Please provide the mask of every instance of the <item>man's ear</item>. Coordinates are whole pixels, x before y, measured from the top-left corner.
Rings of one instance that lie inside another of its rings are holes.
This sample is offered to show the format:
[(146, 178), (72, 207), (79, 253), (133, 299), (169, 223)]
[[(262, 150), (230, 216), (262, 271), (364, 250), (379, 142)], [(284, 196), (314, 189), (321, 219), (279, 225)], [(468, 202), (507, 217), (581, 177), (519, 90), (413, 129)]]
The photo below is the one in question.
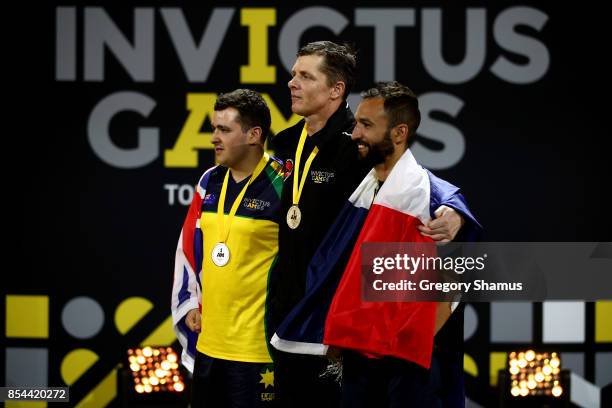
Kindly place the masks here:
[(408, 139), (411, 135), (408, 126), (405, 124), (399, 124), (392, 129), (391, 134), (393, 143), (396, 144), (405, 145)]
[(332, 100), (338, 99), (343, 97), (346, 87), (346, 85), (343, 81), (339, 81), (332, 87), (331, 91), (330, 96)]
[(261, 135), (262, 137), (262, 128), (258, 126), (256, 126), (248, 130), (247, 135), (247, 143), (250, 145), (262, 144)]

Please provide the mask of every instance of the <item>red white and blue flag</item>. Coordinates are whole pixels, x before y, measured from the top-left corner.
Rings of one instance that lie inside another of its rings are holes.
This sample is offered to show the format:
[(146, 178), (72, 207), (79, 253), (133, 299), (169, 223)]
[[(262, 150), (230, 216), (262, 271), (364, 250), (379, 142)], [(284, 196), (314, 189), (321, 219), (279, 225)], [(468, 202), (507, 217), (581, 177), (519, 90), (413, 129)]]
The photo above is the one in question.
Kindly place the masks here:
[(185, 323), (184, 319), (188, 311), (196, 308), (201, 311), (201, 293), (202, 289), (200, 275), (202, 265), (203, 237), (200, 222), (202, 203), (206, 196), (206, 188), (210, 174), (217, 167), (212, 167), (203, 174), (198, 183), (192, 201), (182, 228), (176, 251), (171, 306), (174, 330), (183, 349), (181, 357), (182, 363), (189, 371), (193, 372), (198, 334), (191, 331)]
[(430, 238), (421, 235), (416, 227), (428, 223), (434, 211), (441, 205), (452, 207), (462, 215), (469, 226), (465, 240), (472, 240), (481, 227), (470, 212), (458, 188), (423, 169), (416, 161), (408, 149), (396, 164), (378, 192), (379, 184), (373, 169), (365, 178), (351, 196), (315, 254), (307, 271), (306, 295), (277, 329), (271, 341), (274, 347), (285, 352), (324, 355), (329, 345), (354, 350), (372, 356), (392, 356), (414, 362), (428, 368), (430, 364), (433, 345), (436, 302), (365, 302), (361, 297), (361, 244), (368, 242), (432, 242)]

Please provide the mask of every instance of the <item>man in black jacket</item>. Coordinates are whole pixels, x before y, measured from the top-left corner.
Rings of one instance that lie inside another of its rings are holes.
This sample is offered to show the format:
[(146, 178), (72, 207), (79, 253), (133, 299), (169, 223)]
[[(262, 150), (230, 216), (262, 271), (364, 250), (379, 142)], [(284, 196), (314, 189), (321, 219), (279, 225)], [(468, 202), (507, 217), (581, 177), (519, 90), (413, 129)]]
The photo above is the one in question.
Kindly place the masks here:
[[(277, 327), (304, 295), (306, 283), (306, 269), (323, 238), (349, 196), (373, 166), (368, 160), (360, 160), (357, 145), (350, 139), (355, 121), (346, 99), (355, 82), (356, 58), (350, 47), (327, 41), (306, 44), (299, 50), (289, 83), (292, 111), (304, 117), (300, 122), (275, 136), (271, 142), (277, 156), (285, 162), (286, 178), (281, 200), (281, 220), (279, 228), (279, 256), (270, 273), (266, 315), (266, 331), (269, 340)], [(339, 388), (332, 380), (319, 377), (329, 363), (320, 357), (292, 354), (272, 350), (275, 367), (275, 381), (276, 395), (281, 407), (336, 407), (339, 402)], [(423, 231), (436, 239), (452, 239), (463, 222), (462, 218), (452, 209), (447, 209), (442, 217)]]

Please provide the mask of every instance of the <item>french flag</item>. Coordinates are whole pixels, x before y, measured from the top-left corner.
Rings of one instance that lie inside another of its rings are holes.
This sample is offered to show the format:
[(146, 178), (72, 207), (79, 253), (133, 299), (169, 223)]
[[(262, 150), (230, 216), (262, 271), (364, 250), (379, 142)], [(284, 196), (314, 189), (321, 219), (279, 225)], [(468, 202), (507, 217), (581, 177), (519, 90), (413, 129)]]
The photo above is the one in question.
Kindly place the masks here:
[(364, 302), (361, 296), (361, 244), (368, 242), (433, 242), (420, 234), (417, 227), (428, 222), (436, 209), (441, 205), (452, 207), (465, 218), (468, 235), (475, 235), (481, 227), (470, 212), (458, 188), (423, 169), (416, 161), (408, 149), (396, 164), (378, 192), (379, 184), (373, 169), (364, 179), (351, 196), (316, 252), (307, 271), (306, 295), (276, 330), (270, 343), (277, 349), (290, 353), (325, 355), (329, 346), (354, 350), (373, 357), (392, 356), (413, 362), (429, 369), (433, 345), (436, 302)]

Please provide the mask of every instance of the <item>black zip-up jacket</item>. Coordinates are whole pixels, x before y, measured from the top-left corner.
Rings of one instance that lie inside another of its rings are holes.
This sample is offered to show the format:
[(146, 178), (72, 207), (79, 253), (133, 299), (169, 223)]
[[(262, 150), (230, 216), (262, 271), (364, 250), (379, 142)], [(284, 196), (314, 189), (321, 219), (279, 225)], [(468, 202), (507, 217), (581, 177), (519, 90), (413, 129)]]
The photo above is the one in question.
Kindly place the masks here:
[[(299, 203), (302, 216), (300, 225), (294, 230), (290, 229), (286, 222), (286, 215), (292, 204), (293, 181), (295, 174), (295, 168), (285, 181), (281, 201), (281, 210), (279, 228), (279, 251), (278, 258), (270, 274), (267, 302), (266, 319), (266, 329), (269, 340), (278, 326), (305, 294), (306, 270), (316, 250), (347, 200), (372, 167), (364, 161), (360, 161), (356, 144), (351, 140), (350, 136), (355, 125), (354, 116), (345, 102), (328, 120), (325, 126), (319, 131), (306, 139), (300, 162), (300, 177), (302, 177), (304, 164), (315, 146), (320, 149), (310, 168)], [(296, 149), (304, 124), (304, 120), (278, 134), (271, 141), (277, 157), (284, 161), (291, 160), (290, 167), (295, 163)]]

